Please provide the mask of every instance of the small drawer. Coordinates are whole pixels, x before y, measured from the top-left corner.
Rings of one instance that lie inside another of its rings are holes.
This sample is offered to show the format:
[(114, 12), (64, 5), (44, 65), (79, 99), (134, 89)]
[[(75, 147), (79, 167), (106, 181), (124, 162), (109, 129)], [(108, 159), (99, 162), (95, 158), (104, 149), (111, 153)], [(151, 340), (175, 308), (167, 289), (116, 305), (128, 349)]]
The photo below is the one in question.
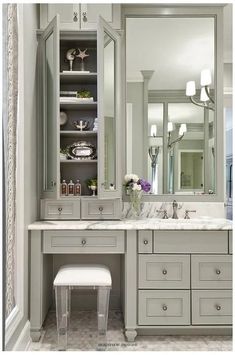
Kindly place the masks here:
[(153, 290), (149, 291), (145, 290), (139, 290), (138, 317), (138, 324), (141, 325), (190, 325), (190, 291), (180, 290), (182, 291), (176, 290), (169, 291), (157, 290)]
[(233, 254), (233, 231), (229, 231), (229, 254)]
[(153, 236), (152, 235), (152, 231), (139, 231), (138, 234), (138, 252), (141, 253), (151, 253), (153, 252), (152, 247), (152, 240)]
[(226, 290), (192, 290), (192, 324), (195, 325), (205, 324), (209, 325), (210, 324), (214, 325), (221, 324), (232, 324), (232, 291)]
[(192, 255), (192, 288), (197, 289), (217, 289), (221, 288), (224, 289), (228, 289), (232, 288), (232, 256), (228, 255)]
[(149, 289), (154, 288), (173, 289), (171, 288), (181, 289), (186, 288), (184, 289), (190, 288), (190, 255), (163, 255), (139, 255), (139, 288), (147, 288)]
[(105, 254), (109, 253), (116, 254), (123, 254), (125, 251), (124, 235), (124, 231), (70, 231), (47, 231), (43, 232), (43, 253), (52, 254), (50, 253), (65, 254), (70, 253), (74, 254), (81, 253), (92, 253)]
[(216, 254), (228, 254), (228, 236), (226, 231), (166, 231), (154, 231), (154, 253), (185, 253)]
[(80, 219), (80, 199), (78, 199), (73, 201), (71, 200), (41, 200), (41, 219), (46, 219), (46, 220), (50, 219), (57, 220), (63, 219), (61, 220), (66, 220)]
[(93, 220), (100, 220), (105, 219), (103, 220), (112, 219), (120, 219), (121, 217), (121, 204), (120, 199), (108, 200), (99, 200), (95, 198), (88, 198), (86, 199), (82, 199), (81, 204), (81, 211), (82, 219)]

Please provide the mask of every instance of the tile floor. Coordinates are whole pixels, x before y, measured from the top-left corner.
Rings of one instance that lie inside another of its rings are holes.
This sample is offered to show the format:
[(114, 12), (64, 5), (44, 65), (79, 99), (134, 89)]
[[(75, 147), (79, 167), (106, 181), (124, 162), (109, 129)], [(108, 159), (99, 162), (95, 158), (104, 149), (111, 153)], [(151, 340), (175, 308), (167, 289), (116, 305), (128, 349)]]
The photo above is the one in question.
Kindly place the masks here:
[[(74, 311), (71, 315), (70, 329), (68, 335), (68, 350), (71, 351), (157, 351), (232, 351), (232, 338), (229, 336), (145, 336), (137, 336), (135, 343), (127, 343), (124, 338), (122, 313), (118, 311), (109, 311), (109, 318), (108, 329), (106, 337), (98, 336), (96, 315), (96, 311)], [(28, 351), (57, 351), (56, 313), (51, 311), (48, 315), (44, 325), (44, 330), (40, 342), (30, 344)]]

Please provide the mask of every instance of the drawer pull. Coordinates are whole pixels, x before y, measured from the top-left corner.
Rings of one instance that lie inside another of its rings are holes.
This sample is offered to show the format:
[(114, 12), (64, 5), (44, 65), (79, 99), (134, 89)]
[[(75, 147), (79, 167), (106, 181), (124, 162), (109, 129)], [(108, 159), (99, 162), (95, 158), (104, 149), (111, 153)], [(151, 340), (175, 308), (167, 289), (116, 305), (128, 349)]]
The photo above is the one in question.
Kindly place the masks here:
[(87, 22), (87, 13), (85, 12), (82, 13), (83, 18), (83, 22)]
[(144, 245), (147, 245), (148, 244), (148, 240), (144, 240)]
[(58, 211), (61, 215), (62, 209), (63, 211), (62, 207), (58, 207)]
[(216, 310), (219, 311), (221, 310), (221, 306), (220, 305), (216, 305)]
[(101, 205), (99, 208), (100, 213), (102, 213), (103, 209), (103, 207)]
[(167, 274), (167, 270), (165, 269), (163, 269), (162, 272), (163, 275), (166, 275)]
[(84, 238), (81, 243), (82, 243), (83, 246), (86, 245), (86, 240)]
[(221, 271), (218, 269), (216, 269), (216, 274), (219, 275), (221, 274)]
[(167, 306), (165, 305), (163, 305), (162, 309), (164, 310), (162, 311), (167, 311)]
[(78, 21), (78, 14), (79, 13), (75, 12), (74, 12), (73, 16), (74, 14), (73, 21), (76, 22)]

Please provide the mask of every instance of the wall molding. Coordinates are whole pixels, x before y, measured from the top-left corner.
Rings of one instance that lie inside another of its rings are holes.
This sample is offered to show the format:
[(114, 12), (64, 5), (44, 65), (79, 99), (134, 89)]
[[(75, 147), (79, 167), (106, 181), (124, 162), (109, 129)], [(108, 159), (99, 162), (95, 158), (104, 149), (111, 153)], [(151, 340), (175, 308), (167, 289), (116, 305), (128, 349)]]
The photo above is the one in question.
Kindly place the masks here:
[(31, 343), (30, 332), (30, 323), (31, 322), (27, 321), (18, 338), (14, 346), (13, 347), (12, 351), (27, 351)]

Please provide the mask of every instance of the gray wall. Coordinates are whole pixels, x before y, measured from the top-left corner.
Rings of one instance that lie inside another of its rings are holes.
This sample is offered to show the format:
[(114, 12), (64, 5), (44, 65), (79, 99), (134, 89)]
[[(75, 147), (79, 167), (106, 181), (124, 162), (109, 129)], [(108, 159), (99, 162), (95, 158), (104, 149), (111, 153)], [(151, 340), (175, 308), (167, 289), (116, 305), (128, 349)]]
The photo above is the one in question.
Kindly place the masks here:
[[(22, 287), (24, 291), (24, 314), (22, 319), (6, 347), (7, 350), (11, 350), (17, 340), (29, 317), (28, 310), (28, 304), (29, 300), (28, 295), (28, 274), (29, 270), (28, 265), (29, 260), (28, 255), (28, 236), (27, 225), (37, 220), (37, 188), (36, 184), (37, 180), (37, 173), (36, 164), (37, 160), (36, 155), (36, 136), (37, 132), (36, 125), (36, 56), (37, 45), (36, 29), (39, 28), (38, 5), (34, 4), (23, 4), (23, 32), (19, 32), (19, 36), (23, 36), (24, 54), (24, 87), (20, 87), (24, 96), (24, 162), (22, 161), (24, 165), (24, 173), (25, 179), (21, 186), (17, 186), (24, 189), (24, 271)], [(22, 275), (17, 275), (17, 277), (22, 277)]]

